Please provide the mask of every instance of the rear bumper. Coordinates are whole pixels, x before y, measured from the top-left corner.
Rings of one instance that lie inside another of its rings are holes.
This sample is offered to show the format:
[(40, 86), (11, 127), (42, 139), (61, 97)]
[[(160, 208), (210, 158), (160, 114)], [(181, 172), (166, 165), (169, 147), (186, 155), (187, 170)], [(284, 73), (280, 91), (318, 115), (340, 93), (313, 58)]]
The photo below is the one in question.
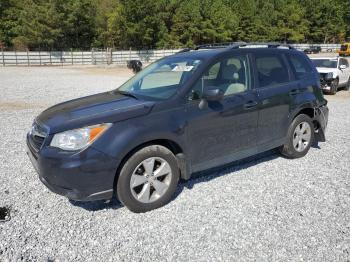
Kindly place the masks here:
[(113, 195), (113, 187), (116, 171), (117, 161), (105, 154), (90, 147), (78, 153), (67, 152), (54, 148), (46, 147), (37, 152), (32, 149), (27, 136), (27, 154), (38, 174), (41, 182), (51, 191), (55, 193), (66, 197), (73, 200), (85, 201), (112, 199)]
[(315, 109), (315, 113), (314, 120), (316, 120), (319, 125), (318, 129), (316, 131), (315, 136), (318, 141), (324, 142), (326, 141), (325, 136), (326, 131), (328, 123), (328, 120), (329, 110), (326, 104)]

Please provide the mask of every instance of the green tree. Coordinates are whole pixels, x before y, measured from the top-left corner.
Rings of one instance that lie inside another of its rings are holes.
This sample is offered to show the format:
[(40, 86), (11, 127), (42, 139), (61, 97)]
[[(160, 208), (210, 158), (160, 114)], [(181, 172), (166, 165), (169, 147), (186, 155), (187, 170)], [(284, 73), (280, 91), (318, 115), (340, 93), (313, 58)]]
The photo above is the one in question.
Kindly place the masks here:
[(17, 11), (18, 9), (14, 0), (0, 0), (0, 42), (5, 45), (5, 47), (13, 46), (12, 45), (12, 39), (17, 36), (14, 30), (18, 25), (18, 16)]
[(113, 24), (112, 20), (113, 12), (117, 7), (119, 3), (117, 2), (119, 1), (111, 0), (101, 0), (97, 3), (95, 3), (96, 12), (95, 27), (96, 27), (95, 38), (93, 42), (93, 46), (96, 47), (115, 47), (115, 43), (113, 37), (113, 32), (110, 27), (110, 22)]
[(59, 29), (60, 15), (56, 11), (54, 6), (50, 0), (49, 2), (43, 1), (24, 0), (19, 2), (17, 8), (17, 19), (15, 25), (11, 28), (11, 32), (15, 35), (11, 42), (17, 49), (30, 48), (40, 48), (47, 49), (52, 47), (55, 43), (62, 32), (60, 28)]
[(215, 42), (238, 41), (248, 41), (325, 42), (342, 42), (346, 36), (350, 36), (350, 6), (348, 1), (340, 0), (235, 0), (85, 0), (0, 0), (0, 41), (9, 47), (13, 46), (18, 49), (70, 49), (89, 49), (93, 47), (111, 47), (121, 49), (138, 49), (182, 47)]
[(96, 6), (94, 0), (67, 0), (63, 8), (64, 12), (64, 20), (62, 24), (63, 30), (62, 40), (65, 44), (64, 47), (69, 48), (83, 49), (87, 49), (91, 48), (92, 43), (95, 38), (96, 26), (95, 27), (96, 21)]
[(116, 46), (126, 49), (132, 47), (140, 49), (147, 48), (156, 48), (158, 41), (163, 38), (167, 31), (164, 23), (158, 15), (159, 8), (159, 3), (152, 0), (121, 0), (120, 3), (111, 15), (109, 22), (110, 31), (111, 30), (115, 31), (114, 36)]
[(278, 11), (277, 14), (277, 26), (276, 31), (277, 29), (278, 40), (286, 42), (303, 42), (305, 39), (305, 33), (307, 30), (307, 21), (305, 18), (305, 14), (303, 9), (298, 2), (292, 0), (280, 5), (276, 6)]
[(335, 42), (342, 41), (347, 30), (350, 26), (349, 11), (349, 5), (343, 3), (347, 1), (333, 0), (335, 1), (321, 0), (302, 0), (300, 2), (303, 7), (305, 11), (305, 16), (307, 19), (308, 26), (308, 30), (306, 30), (306, 40), (309, 42), (325, 42), (323, 43), (331, 42)]

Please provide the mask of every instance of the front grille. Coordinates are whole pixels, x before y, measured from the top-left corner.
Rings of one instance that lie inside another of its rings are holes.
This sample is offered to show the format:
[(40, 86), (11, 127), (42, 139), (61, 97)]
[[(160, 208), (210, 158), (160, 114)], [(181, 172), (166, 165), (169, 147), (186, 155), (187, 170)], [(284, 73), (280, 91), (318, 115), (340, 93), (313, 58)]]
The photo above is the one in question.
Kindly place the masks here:
[(34, 122), (31, 130), (29, 134), (29, 140), (28, 138), (31, 147), (37, 152), (40, 150), (48, 133), (46, 129), (40, 125), (35, 122)]

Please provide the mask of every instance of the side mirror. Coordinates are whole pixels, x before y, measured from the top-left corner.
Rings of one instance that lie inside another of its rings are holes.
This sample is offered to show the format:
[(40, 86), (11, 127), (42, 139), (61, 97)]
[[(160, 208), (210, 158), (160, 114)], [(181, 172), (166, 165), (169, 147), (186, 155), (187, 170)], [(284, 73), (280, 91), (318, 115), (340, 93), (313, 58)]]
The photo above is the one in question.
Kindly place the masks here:
[(222, 100), (224, 96), (224, 92), (220, 89), (216, 88), (212, 88), (208, 87), (204, 92), (202, 96), (202, 99), (204, 99), (208, 101), (218, 101)]
[(217, 88), (212, 87), (208, 87), (204, 92), (202, 96), (202, 98), (199, 104), (199, 108), (202, 109), (208, 106), (208, 101), (218, 101), (222, 100), (224, 96), (224, 92), (221, 90)]
[(339, 69), (340, 68), (342, 70), (346, 69), (347, 68), (346, 65), (340, 65)]

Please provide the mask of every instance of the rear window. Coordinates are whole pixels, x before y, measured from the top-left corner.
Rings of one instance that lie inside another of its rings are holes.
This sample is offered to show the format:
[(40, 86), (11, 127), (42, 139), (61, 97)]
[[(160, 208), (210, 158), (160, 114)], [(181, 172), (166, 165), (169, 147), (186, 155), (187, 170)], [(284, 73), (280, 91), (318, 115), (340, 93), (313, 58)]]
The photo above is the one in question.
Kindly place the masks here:
[(294, 74), (297, 79), (302, 79), (306, 77), (311, 73), (312, 73), (312, 69), (307, 60), (303, 57), (302, 56), (293, 54), (289, 56), (289, 59), (291, 63)]
[(266, 54), (262, 55), (256, 55), (256, 65), (258, 73), (258, 76), (260, 87), (264, 87), (289, 82), (289, 77), (288, 73), (287, 68), (281, 56), (274, 54)]

